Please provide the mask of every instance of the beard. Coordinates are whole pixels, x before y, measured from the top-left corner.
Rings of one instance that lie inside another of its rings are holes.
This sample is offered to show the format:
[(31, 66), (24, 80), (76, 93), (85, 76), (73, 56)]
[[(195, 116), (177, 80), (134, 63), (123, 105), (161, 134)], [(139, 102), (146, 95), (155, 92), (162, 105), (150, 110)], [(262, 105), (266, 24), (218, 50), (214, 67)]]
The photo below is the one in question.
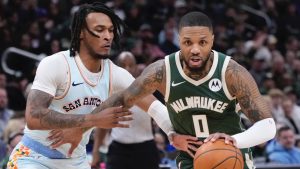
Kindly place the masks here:
[(106, 59), (110, 58), (110, 55), (108, 54), (100, 54), (94, 53), (96, 54), (92, 55), (93, 58), (100, 59)]
[(204, 70), (207, 63), (209, 59), (209, 57), (205, 60), (203, 60), (203, 64), (199, 67), (192, 67), (190, 66), (188, 61), (184, 59), (183, 60), (188, 69), (192, 72), (196, 72), (203, 71)]

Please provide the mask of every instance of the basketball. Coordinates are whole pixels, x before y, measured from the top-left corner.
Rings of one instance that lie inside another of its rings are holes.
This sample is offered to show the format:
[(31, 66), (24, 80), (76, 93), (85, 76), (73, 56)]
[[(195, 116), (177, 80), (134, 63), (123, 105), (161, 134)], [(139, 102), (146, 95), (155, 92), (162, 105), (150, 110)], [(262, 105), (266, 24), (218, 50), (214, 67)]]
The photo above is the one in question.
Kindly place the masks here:
[(209, 142), (205, 143), (199, 147), (199, 148), (196, 152), (194, 159), (194, 169), (243, 169), (244, 167), (244, 162), (243, 157), (241, 151), (237, 148), (230, 144), (225, 144), (224, 139), (219, 139), (214, 142)]

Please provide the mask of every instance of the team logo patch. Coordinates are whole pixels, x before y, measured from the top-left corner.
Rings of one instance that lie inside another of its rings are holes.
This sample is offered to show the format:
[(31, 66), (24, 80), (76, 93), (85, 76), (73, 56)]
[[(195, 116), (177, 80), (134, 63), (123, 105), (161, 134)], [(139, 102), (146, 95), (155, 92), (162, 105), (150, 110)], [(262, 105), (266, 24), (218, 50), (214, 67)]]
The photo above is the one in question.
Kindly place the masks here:
[(211, 79), (209, 83), (209, 89), (214, 92), (216, 92), (220, 90), (221, 90), (222, 86), (222, 84), (220, 80), (215, 78), (213, 79)]

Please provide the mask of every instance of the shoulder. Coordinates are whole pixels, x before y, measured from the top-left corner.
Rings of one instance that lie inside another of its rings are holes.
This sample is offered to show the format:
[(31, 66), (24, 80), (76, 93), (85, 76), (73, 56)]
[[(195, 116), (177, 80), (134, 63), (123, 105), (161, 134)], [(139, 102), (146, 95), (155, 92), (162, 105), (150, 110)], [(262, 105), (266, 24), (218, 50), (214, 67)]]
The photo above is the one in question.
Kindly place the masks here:
[(113, 71), (111, 73), (115, 75), (116, 74), (124, 74), (122, 73), (126, 74), (130, 74), (128, 71), (121, 67), (117, 65), (113, 62), (110, 60), (108, 60), (108, 64), (109, 63), (111, 67), (111, 71)]
[(240, 78), (245, 80), (249, 80), (250, 76), (250, 74), (247, 69), (232, 59), (230, 59), (228, 65), (226, 69), (225, 76), (226, 76), (226, 80), (229, 80), (229, 82), (232, 81), (230, 82), (235, 82), (235, 80), (239, 80)]
[(160, 69), (165, 67), (165, 59), (160, 59), (162, 60), (157, 60), (157, 61), (150, 64), (145, 68), (147, 69), (156, 69), (154, 70)]
[(126, 88), (134, 81), (134, 77), (126, 70), (123, 68), (118, 66), (111, 61), (109, 59), (109, 63), (111, 67), (111, 73), (110, 73), (113, 92), (114, 92), (125, 89)]
[(53, 69), (54, 64), (56, 66), (62, 65), (66, 65), (67, 61), (66, 63), (66, 57), (70, 57), (68, 51), (63, 51), (56, 53), (47, 57), (43, 59), (42, 60), (39, 65), (39, 66), (42, 65), (51, 65)]

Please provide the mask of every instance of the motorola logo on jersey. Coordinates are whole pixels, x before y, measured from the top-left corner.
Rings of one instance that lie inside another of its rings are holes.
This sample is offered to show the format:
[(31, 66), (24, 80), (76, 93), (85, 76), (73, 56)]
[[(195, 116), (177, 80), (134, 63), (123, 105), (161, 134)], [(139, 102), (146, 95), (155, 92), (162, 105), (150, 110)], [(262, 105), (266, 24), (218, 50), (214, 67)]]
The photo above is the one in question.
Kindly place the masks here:
[(222, 84), (220, 80), (215, 78), (213, 79), (211, 79), (209, 83), (209, 89), (214, 92), (216, 92), (220, 90), (221, 90), (222, 86)]

